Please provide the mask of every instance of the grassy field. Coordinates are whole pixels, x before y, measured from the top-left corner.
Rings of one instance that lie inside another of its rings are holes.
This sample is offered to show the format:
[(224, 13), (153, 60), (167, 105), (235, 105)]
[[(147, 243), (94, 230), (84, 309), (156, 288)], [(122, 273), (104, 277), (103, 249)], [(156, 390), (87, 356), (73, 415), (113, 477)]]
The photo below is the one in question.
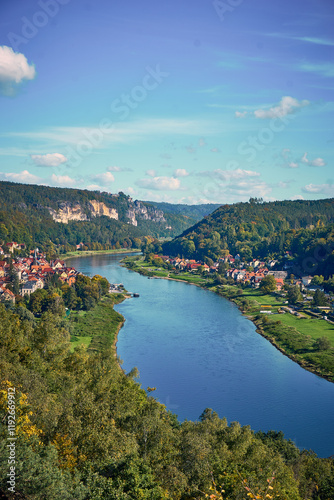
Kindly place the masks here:
[(124, 296), (120, 294), (115, 294), (104, 298), (93, 308), (89, 311), (73, 311), (71, 315), (71, 320), (74, 331), (71, 337), (71, 350), (80, 345), (84, 345), (90, 349), (95, 350), (101, 350), (101, 348), (113, 345), (118, 331), (124, 320), (122, 316), (114, 310), (113, 305), (123, 300)]
[(311, 318), (298, 318), (290, 314), (286, 313), (279, 316), (281, 322), (286, 325), (295, 327), (299, 332), (310, 336), (314, 339), (318, 339), (319, 337), (326, 336), (330, 340), (333, 347), (334, 347), (334, 326), (326, 321), (321, 319)]

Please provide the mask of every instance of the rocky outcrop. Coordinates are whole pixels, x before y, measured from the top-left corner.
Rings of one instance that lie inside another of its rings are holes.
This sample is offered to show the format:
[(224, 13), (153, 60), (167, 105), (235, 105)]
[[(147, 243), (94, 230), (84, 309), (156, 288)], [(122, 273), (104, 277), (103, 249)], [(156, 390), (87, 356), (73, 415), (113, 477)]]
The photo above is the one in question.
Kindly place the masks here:
[(87, 214), (83, 210), (79, 203), (75, 204), (65, 202), (59, 204), (59, 207), (57, 211), (51, 208), (48, 208), (49, 212), (52, 216), (55, 221), (59, 223), (67, 223), (71, 220), (82, 221), (88, 220)]
[[(118, 211), (114, 208), (109, 208), (105, 203), (95, 200), (90, 200), (83, 205), (78, 202), (58, 202), (58, 210), (48, 207), (48, 211), (56, 222), (63, 223), (67, 223), (72, 220), (77, 221), (86, 221), (90, 220), (94, 217), (106, 216), (112, 219), (119, 220)], [(134, 226), (138, 226), (138, 220), (144, 220), (159, 223), (165, 223), (166, 221), (163, 211), (159, 210), (154, 207), (133, 199), (129, 197), (126, 201), (127, 209), (125, 213), (126, 222)], [(118, 197), (116, 194), (114, 198)]]
[(137, 200), (133, 201), (130, 197), (129, 199), (129, 208), (126, 214), (126, 216), (130, 221), (131, 224), (137, 226), (139, 220), (149, 220), (155, 222), (167, 222), (162, 211), (155, 208), (156, 207), (147, 206), (141, 202)]
[(91, 217), (104, 216), (114, 219), (118, 220), (118, 214), (116, 210), (108, 207), (103, 203), (95, 200), (91, 200), (88, 205), (86, 210), (78, 203), (62, 202), (58, 204), (58, 211), (48, 207), (49, 212), (52, 216), (55, 221), (61, 223), (67, 223), (71, 220), (80, 221), (85, 221), (90, 220)]
[(116, 209), (107, 207), (103, 202), (99, 202), (95, 200), (92, 200), (88, 203), (90, 204), (92, 208), (92, 212), (91, 212), (93, 216), (106, 216), (110, 218), (118, 220), (118, 213)]

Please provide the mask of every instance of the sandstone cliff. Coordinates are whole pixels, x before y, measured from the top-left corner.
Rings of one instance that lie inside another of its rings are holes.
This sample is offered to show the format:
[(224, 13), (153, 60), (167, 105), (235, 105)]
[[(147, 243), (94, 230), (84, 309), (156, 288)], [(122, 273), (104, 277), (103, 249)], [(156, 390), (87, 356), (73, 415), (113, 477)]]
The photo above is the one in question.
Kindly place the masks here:
[(110, 218), (118, 220), (118, 214), (116, 209), (112, 209), (108, 207), (103, 203), (95, 200), (91, 200), (88, 205), (88, 210), (84, 210), (80, 203), (75, 203), (65, 202), (59, 203), (59, 207), (57, 211), (51, 208), (48, 209), (53, 218), (56, 222), (67, 223), (71, 220), (81, 221), (85, 221), (90, 220), (91, 217), (102, 216), (106, 216)]

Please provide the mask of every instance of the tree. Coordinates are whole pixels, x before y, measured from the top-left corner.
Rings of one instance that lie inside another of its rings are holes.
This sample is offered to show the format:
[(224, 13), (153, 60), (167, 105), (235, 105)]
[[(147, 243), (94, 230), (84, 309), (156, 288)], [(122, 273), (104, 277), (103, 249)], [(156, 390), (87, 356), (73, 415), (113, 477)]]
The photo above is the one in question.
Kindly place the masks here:
[(321, 275), (316, 275), (312, 278), (311, 283), (311, 285), (318, 286), (322, 285), (322, 284), (324, 281), (324, 277)]
[(265, 293), (270, 293), (276, 290), (276, 281), (273, 275), (266, 275), (262, 280), (260, 284), (260, 289)]
[(41, 314), (44, 310), (46, 297), (47, 297), (47, 291), (44, 289), (39, 289), (30, 295), (30, 297), (28, 305), (29, 310), (35, 315), (37, 314)]
[(295, 304), (299, 301), (302, 300), (302, 295), (298, 286), (289, 286), (287, 291), (287, 295), (289, 303), (291, 304)]
[(318, 338), (315, 343), (315, 346), (317, 350), (327, 350), (331, 348), (331, 343), (329, 339), (327, 337), (323, 336), (319, 338)]
[(314, 307), (321, 306), (326, 306), (328, 305), (328, 301), (326, 297), (324, 292), (318, 289), (315, 293), (312, 302), (312, 306), (316, 306)]

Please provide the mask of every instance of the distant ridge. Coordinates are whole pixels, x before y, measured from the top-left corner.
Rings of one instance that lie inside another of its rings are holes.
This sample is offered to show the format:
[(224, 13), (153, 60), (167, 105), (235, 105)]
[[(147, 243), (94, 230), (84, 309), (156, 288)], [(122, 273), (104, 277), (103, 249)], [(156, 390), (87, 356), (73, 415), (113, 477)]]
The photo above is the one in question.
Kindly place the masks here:
[[(187, 229), (179, 236), (164, 244), (163, 251), (168, 254), (201, 259), (210, 258), (214, 260), (229, 253), (233, 255), (238, 254), (245, 260), (250, 260), (254, 258), (266, 258), (270, 256), (282, 258), (287, 252), (298, 262), (307, 258), (315, 260), (314, 268), (326, 275), (334, 273), (333, 261), (334, 237), (333, 227), (334, 219), (334, 198), (320, 200), (303, 200), (266, 202), (256, 199), (250, 199), (250, 202), (222, 206), (193, 226)], [(304, 266), (305, 275), (308, 269), (312, 273), (312, 266)]]

